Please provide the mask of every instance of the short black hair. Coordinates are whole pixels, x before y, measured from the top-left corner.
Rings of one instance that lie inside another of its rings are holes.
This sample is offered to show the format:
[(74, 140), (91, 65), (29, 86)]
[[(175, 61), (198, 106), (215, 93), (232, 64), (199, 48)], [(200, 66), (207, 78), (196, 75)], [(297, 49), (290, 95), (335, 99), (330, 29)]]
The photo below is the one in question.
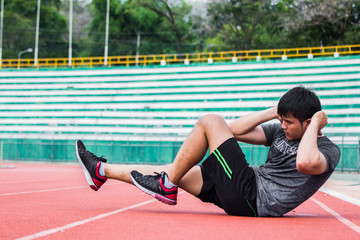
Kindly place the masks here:
[(288, 116), (290, 114), (301, 122), (305, 121), (305, 120), (310, 118), (317, 112), (321, 110), (321, 104), (319, 99), (315, 92), (300, 85), (291, 89), (286, 93), (282, 96), (278, 104), (278, 108), (277, 110), (280, 117), (284, 116)]

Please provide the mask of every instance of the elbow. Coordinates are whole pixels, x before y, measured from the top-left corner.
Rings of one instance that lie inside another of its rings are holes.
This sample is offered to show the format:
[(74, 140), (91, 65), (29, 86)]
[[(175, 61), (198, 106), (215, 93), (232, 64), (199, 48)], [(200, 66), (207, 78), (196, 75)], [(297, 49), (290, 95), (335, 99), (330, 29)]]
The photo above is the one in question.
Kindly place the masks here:
[(320, 159), (315, 157), (316, 158), (297, 159), (296, 164), (297, 171), (306, 174), (313, 175), (317, 175), (323, 173), (325, 170), (322, 163), (321, 165), (321, 163)]
[(230, 122), (228, 125), (229, 128), (233, 135), (236, 135), (236, 127), (234, 122)]
[(303, 173), (307, 174), (310, 168), (310, 164), (309, 164), (305, 162), (297, 162), (296, 165), (297, 171)]

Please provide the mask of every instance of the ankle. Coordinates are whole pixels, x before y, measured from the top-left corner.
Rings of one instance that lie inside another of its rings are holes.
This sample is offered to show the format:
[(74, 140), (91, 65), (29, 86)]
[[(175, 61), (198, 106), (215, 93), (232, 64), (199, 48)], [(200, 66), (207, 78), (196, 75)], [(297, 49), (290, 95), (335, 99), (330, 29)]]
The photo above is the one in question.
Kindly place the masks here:
[(105, 169), (106, 163), (102, 162), (100, 162), (99, 171), (100, 176), (105, 177), (106, 177)]
[(164, 182), (165, 183), (163, 183), (166, 188), (170, 189), (174, 187), (178, 187), (178, 184), (176, 184), (170, 180), (168, 175), (166, 174), (165, 173)]

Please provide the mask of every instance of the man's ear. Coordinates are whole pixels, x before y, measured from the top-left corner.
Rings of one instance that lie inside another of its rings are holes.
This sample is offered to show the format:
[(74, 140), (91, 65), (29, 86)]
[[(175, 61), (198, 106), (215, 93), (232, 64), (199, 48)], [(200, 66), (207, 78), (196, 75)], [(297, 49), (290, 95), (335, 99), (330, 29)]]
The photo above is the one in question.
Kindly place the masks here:
[(303, 123), (303, 127), (307, 128), (310, 124), (311, 123), (311, 119), (309, 118), (310, 119), (306, 119)]

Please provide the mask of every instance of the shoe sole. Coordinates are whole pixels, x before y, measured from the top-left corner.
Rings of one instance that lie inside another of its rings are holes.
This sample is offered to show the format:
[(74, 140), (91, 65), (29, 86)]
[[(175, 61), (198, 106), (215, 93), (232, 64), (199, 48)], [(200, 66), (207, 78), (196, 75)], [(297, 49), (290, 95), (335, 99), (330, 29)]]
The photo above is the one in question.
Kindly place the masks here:
[(78, 141), (76, 141), (75, 147), (77, 159), (79, 163), (82, 168), (83, 171), (88, 184), (91, 188), (92, 189), (95, 191), (96, 191), (100, 188), (98, 187), (97, 187), (93, 181), (91, 176), (87, 169), (83, 163), (78, 152)]
[(147, 194), (151, 195), (151, 196), (160, 201), (163, 203), (170, 205), (176, 205), (178, 201), (167, 198), (166, 197), (156, 193), (143, 187), (139, 184), (136, 181), (130, 174), (131, 179), (134, 184), (134, 185)]

